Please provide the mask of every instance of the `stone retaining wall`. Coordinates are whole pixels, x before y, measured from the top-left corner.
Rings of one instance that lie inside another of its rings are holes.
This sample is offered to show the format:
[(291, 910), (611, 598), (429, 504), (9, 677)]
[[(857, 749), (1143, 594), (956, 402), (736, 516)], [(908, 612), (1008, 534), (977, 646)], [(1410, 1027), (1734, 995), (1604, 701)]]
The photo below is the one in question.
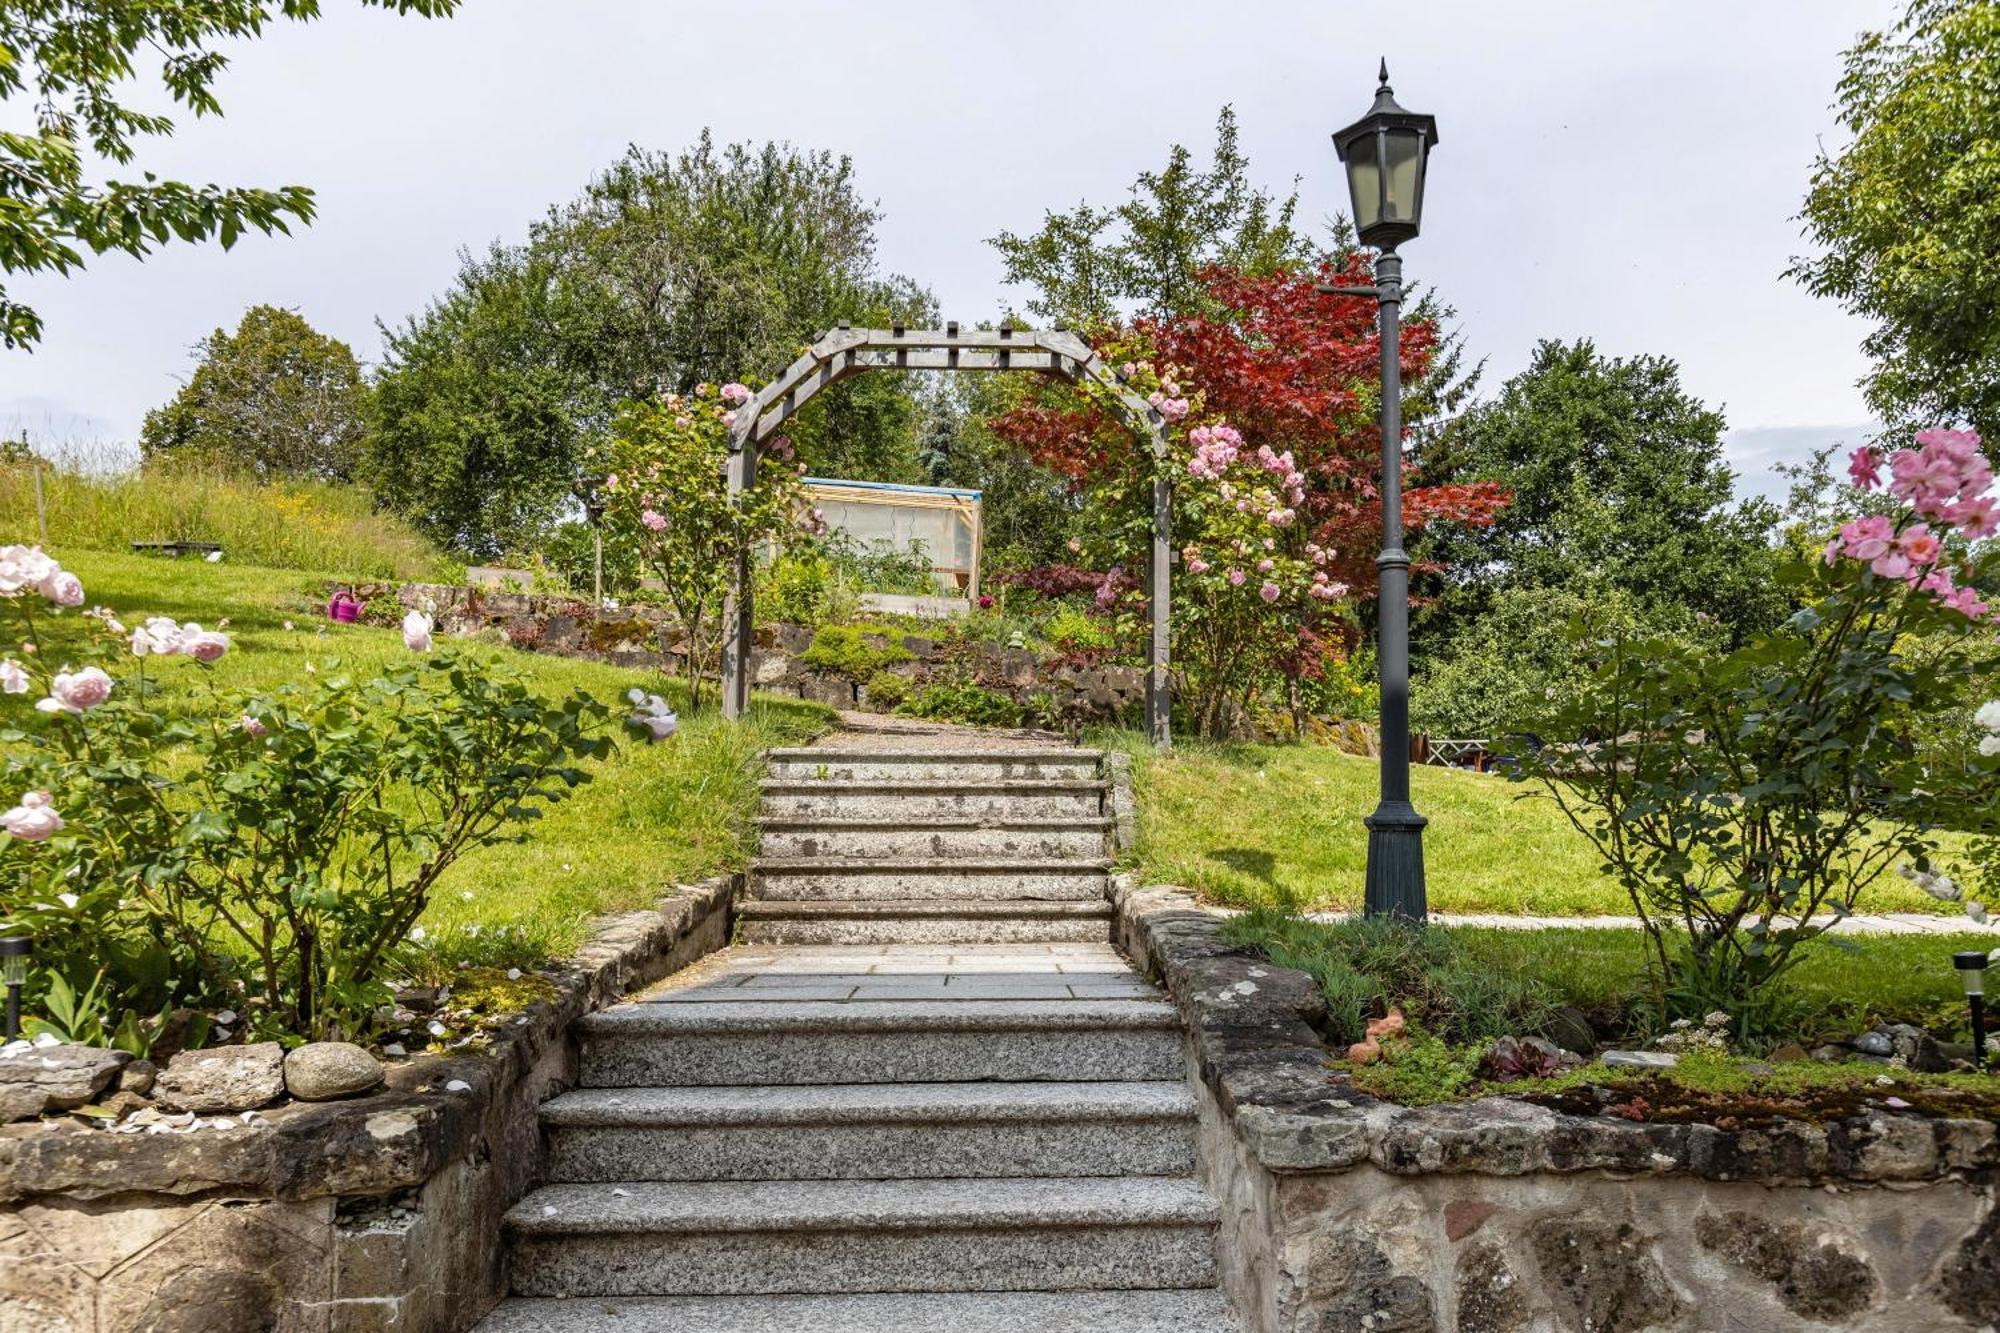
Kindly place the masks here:
[(459, 1333), (484, 1316), (506, 1290), (498, 1242), (501, 1215), (537, 1181), (541, 1170), (540, 1103), (574, 1082), (574, 1052), (566, 1033), (575, 1018), (726, 944), (734, 879), (722, 878), (674, 890), (655, 909), (608, 918), (582, 952), (555, 975), (561, 998), (532, 1006), (481, 1055), (421, 1056), (391, 1066), (387, 1091), (351, 1101), (284, 1104), (226, 1130), (207, 1120), (192, 1133), (113, 1135), (67, 1119), (0, 1127), (0, 1331), (17, 1333)]
[(1320, 994), (1311, 979), (1225, 942), (1218, 920), (1179, 889), (1141, 886), (1127, 876), (1115, 888), (1121, 946), (1168, 987), (1189, 1031), (1203, 1110), (1203, 1165), (1222, 1207), (1224, 1283), (1251, 1333), (1500, 1333), (1835, 1329), (1888, 1333), (1961, 1333), (2000, 1326), (2000, 1147), (1991, 1121), (1930, 1119), (1885, 1111), (1821, 1125), (1793, 1122), (1744, 1131), (1566, 1115), (1506, 1097), (1419, 1109), (1389, 1105), (1329, 1080)]

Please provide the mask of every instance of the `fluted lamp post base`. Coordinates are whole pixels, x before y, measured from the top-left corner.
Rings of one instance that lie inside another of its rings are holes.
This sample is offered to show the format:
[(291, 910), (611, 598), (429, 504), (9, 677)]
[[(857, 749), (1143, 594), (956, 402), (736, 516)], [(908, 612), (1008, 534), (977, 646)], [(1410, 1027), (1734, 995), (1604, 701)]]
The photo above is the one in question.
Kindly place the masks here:
[(1407, 801), (1385, 801), (1364, 821), (1369, 833), (1364, 905), (1367, 916), (1396, 916), (1419, 923), (1427, 918), (1422, 832), (1428, 821)]

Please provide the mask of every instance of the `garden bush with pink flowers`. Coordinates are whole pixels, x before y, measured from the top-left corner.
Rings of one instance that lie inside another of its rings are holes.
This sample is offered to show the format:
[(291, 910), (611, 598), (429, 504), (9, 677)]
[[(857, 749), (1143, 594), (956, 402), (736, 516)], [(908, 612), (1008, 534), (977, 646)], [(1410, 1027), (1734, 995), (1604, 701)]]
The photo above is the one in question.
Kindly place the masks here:
[(1860, 892), (1898, 866), (1923, 886), (1945, 829), (1988, 838), (2000, 830), (2000, 744), (1957, 754), (1924, 744), (1937, 719), (1993, 695), (1995, 612), (1978, 589), (1979, 541), (1997, 530), (1992, 472), (1971, 432), (1930, 430), (1885, 458), (1870, 448), (1855, 452), (1849, 474), (1862, 491), (1884, 491), (1882, 511), (1853, 518), (1817, 555), (1795, 554), (1781, 572), (1800, 610), (1780, 627), (1727, 652), (1680, 640), (1631, 638), (1580, 622), (1572, 632), (1594, 669), (1548, 699), (1526, 726), (1549, 743), (1519, 752), (1517, 778), (1534, 783), (1597, 848), (1645, 924), (1656, 1003), (1669, 1018), (1727, 1011), (1746, 1034), (1775, 1025), (1768, 984), (1798, 964), (1801, 948), (1851, 911)]
[[(154, 616), (129, 630), (109, 608), (87, 608), (82, 582), (38, 549), (0, 547), (0, 635), (15, 651), (0, 661), (0, 691), (8, 697), (0, 791), (11, 804), (0, 817), (0, 928), (33, 935), (38, 974), (91, 997), (90, 1032), (141, 1052), (179, 1009), (232, 1012), (250, 1034), (290, 1039), (364, 1036), (409, 961), (401, 955), (444, 872), (468, 851), (511, 837), (590, 777), (582, 764), (609, 751), (609, 710), (580, 692), (549, 704), (499, 662), (431, 651), (428, 624), (405, 628), (410, 664), (362, 681), (328, 662), (272, 689), (227, 692), (208, 679), (191, 707), (183, 681), (163, 707), (160, 675), (207, 672), (233, 648), (228, 631)], [(104, 666), (46, 660), (42, 641), (91, 645)], [(86, 636), (51, 621), (80, 616)]]

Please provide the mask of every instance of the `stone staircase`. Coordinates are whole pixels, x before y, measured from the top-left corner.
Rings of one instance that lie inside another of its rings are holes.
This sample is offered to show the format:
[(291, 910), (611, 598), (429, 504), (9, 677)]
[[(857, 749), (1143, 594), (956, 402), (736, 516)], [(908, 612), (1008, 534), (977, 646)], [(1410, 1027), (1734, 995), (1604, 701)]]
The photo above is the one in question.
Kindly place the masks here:
[(1216, 1208), (1196, 1178), (1195, 1111), (1175, 1011), (1109, 944), (1107, 799), (1095, 752), (984, 742), (931, 728), (772, 755), (761, 853), (740, 906), (740, 943), (581, 1023), (580, 1087), (544, 1105), (548, 1182), (508, 1215), (512, 1297), (480, 1324), (480, 1333), (767, 1333), (1230, 1333), (1237, 1327), (1216, 1287)]

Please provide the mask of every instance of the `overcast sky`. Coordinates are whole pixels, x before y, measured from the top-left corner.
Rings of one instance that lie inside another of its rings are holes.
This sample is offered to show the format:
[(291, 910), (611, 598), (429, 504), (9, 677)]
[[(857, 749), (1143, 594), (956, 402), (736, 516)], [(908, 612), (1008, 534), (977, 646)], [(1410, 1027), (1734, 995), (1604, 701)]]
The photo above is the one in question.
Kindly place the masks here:
[(1874, 0), (1604, 2), (1182, 3), (777, 2), (654, 0), (467, 0), (458, 18), (432, 23), (326, 0), (327, 18), (239, 46), (220, 88), (226, 119), (186, 124), (141, 164), (178, 178), (316, 188), (320, 219), (292, 236), (166, 250), (143, 262), (100, 258), (82, 276), (8, 282), (47, 318), (46, 343), (32, 355), (0, 352), (0, 429), (63, 444), (125, 442), (188, 373), (187, 346), (257, 302), (292, 307), (372, 361), (380, 352), (376, 320), (399, 321), (445, 287), (461, 247), (518, 237), (549, 203), (570, 197), (629, 143), (677, 149), (709, 125), (720, 140), (776, 138), (853, 155), (863, 193), (880, 201), (880, 261), (936, 290), (948, 318), (993, 317), (1007, 302), (989, 235), (1032, 228), (1047, 209), (1113, 201), (1177, 139), (1206, 156), (1218, 107), (1234, 103), (1255, 175), (1278, 188), (1299, 177), (1305, 217), (1319, 219), (1347, 205), (1328, 134), (1367, 109), (1377, 56), (1386, 54), (1400, 101), (1440, 120), (1422, 237), (1405, 248), (1407, 274), (1453, 301), (1491, 388), (1523, 366), (1538, 338), (1591, 336), (1606, 353), (1674, 356), (1692, 393), (1728, 412), (1732, 455), (1756, 487), (1770, 461), (1865, 432), (1859, 323), (1780, 277), (1801, 242), (1795, 216), (1818, 140), (1838, 141), (1829, 106), (1842, 50), (1860, 30), (1888, 25), (1901, 6)]

